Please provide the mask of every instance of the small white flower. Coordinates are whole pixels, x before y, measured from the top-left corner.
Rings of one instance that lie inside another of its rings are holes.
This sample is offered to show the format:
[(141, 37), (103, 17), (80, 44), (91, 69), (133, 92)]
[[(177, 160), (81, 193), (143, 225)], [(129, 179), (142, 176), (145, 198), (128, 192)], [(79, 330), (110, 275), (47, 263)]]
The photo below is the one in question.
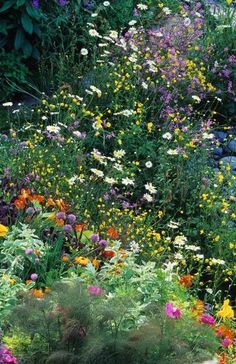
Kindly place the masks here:
[(115, 158), (119, 158), (118, 159), (123, 157), (126, 153), (125, 151), (121, 149), (121, 150), (114, 151), (113, 154)]
[(42, 120), (44, 121), (48, 119), (47, 116), (42, 116)]
[(183, 258), (183, 255), (181, 253), (177, 253), (174, 255), (175, 259), (180, 260), (184, 259)]
[(127, 177), (126, 178), (122, 178), (122, 184), (126, 185), (126, 186), (130, 185), (134, 185), (134, 180)]
[(141, 4), (137, 4), (137, 8), (140, 10), (147, 10), (148, 8), (148, 6), (144, 4), (140, 3)]
[(167, 152), (168, 155), (178, 155), (178, 151), (175, 149), (169, 149)]
[(6, 102), (1, 105), (4, 107), (9, 107), (13, 106), (13, 103), (11, 102)]
[(188, 27), (191, 23), (191, 19), (187, 17), (183, 20), (185, 21), (183, 22), (186, 27)]
[(123, 169), (123, 166), (121, 164), (115, 163), (113, 167), (117, 170), (120, 171), (124, 170)]
[(93, 37), (101, 37), (98, 32), (94, 29), (90, 29), (89, 31), (89, 35)]
[(97, 169), (91, 168), (93, 169), (90, 169), (92, 173), (93, 173), (97, 176), (99, 177), (103, 177), (104, 175), (103, 171)]
[(181, 246), (185, 246), (187, 242), (187, 238), (186, 237), (182, 235), (179, 235), (175, 237), (174, 244), (179, 247)]
[(130, 243), (130, 247), (133, 252), (135, 253), (139, 253), (140, 249), (140, 248), (139, 244), (134, 241), (131, 241)]
[(210, 288), (206, 288), (206, 292), (210, 294), (214, 293), (212, 292), (214, 291)]
[(88, 50), (86, 48), (82, 48), (80, 52), (81, 54), (81, 55), (85, 56), (88, 55)]
[(153, 200), (153, 198), (150, 194), (146, 193), (143, 195), (143, 198), (148, 202), (152, 202)]
[(167, 225), (169, 228), (176, 229), (179, 227), (179, 223), (178, 222), (170, 221)]
[(163, 7), (163, 12), (167, 15), (171, 14), (171, 10), (167, 7)]
[(78, 178), (78, 176), (74, 176), (69, 179), (68, 180), (68, 184), (71, 186), (73, 186)]
[(111, 32), (110, 30), (109, 37), (111, 37), (113, 39), (114, 37), (115, 39), (118, 38), (118, 32), (113, 30)]
[(106, 7), (110, 6), (110, 2), (109, 1), (105, 1), (104, 0), (103, 5)]
[(128, 24), (131, 26), (135, 25), (137, 22), (136, 20), (131, 20)]
[(157, 191), (156, 187), (151, 184), (153, 183), (147, 183), (146, 185), (145, 183), (145, 188), (148, 192), (152, 194), (156, 194), (157, 192)]
[(46, 127), (46, 129), (48, 132), (57, 134), (59, 133), (61, 128), (59, 126), (55, 125), (50, 125)]
[(92, 12), (91, 17), (93, 17), (93, 18), (98, 16), (98, 13), (93, 13)]
[(114, 115), (122, 115), (128, 117), (132, 115), (134, 111), (132, 110), (126, 110), (128, 109), (118, 112), (114, 113)]
[(97, 97), (101, 97), (102, 93), (101, 90), (96, 87), (92, 85), (91, 84), (90, 88), (92, 91), (93, 92), (97, 94), (99, 96)]
[(209, 133), (211, 134), (205, 132), (202, 134), (202, 138), (204, 139), (208, 139), (209, 140), (214, 139), (214, 137), (215, 137), (213, 133)]
[(192, 99), (198, 103), (202, 102), (201, 101), (200, 97), (196, 95), (194, 95), (193, 94)]
[(150, 161), (147, 161), (145, 164), (146, 168), (151, 168), (153, 165), (154, 164)]
[(16, 109), (11, 112), (14, 114), (20, 112), (20, 109)]
[(171, 140), (172, 138), (172, 137), (171, 133), (167, 132), (166, 133), (162, 135), (163, 140), (164, 139)]
[(148, 89), (148, 84), (146, 82), (142, 82), (142, 84), (141, 84), (143, 88), (144, 89)]
[(109, 184), (113, 185), (114, 184), (118, 182), (114, 179), (115, 178), (110, 177), (105, 177), (104, 181)]

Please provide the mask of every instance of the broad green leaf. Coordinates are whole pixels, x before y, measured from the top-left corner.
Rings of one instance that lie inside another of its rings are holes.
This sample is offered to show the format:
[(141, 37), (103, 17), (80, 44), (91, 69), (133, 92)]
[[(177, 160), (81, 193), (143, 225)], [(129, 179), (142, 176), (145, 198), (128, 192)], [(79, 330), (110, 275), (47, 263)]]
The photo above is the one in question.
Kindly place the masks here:
[(19, 50), (22, 46), (24, 42), (25, 39), (24, 34), (22, 30), (23, 29), (18, 29), (16, 34), (15, 39), (14, 46), (16, 50)]
[(22, 46), (22, 49), (25, 57), (30, 57), (32, 53), (33, 48), (31, 44), (28, 40), (25, 40)]
[(23, 15), (21, 17), (21, 22), (25, 31), (30, 34), (34, 33), (33, 32), (33, 25), (32, 21), (29, 16), (25, 13), (23, 13)]
[(15, 0), (7, 0), (9, 1), (5, 1), (5, 2), (1, 8), (0, 9), (0, 13), (5, 11), (9, 9), (15, 2)]

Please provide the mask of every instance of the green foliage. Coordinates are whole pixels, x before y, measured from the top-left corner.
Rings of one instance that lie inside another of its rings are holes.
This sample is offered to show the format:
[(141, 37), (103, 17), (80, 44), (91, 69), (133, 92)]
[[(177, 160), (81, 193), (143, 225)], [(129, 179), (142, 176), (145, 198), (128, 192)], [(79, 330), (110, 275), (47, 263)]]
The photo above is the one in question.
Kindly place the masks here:
[[(36, 300), (26, 295), (23, 303), (16, 308), (12, 318), (13, 325), (30, 338), (32, 343), (27, 352), (22, 351), (19, 362), (42, 363), (100, 363), (105, 361), (111, 364), (125, 363), (129, 362), (137, 364), (146, 363), (181, 363), (183, 359), (188, 363), (199, 362), (211, 357), (217, 345), (213, 332), (207, 327), (197, 323), (185, 309), (184, 317), (179, 320), (167, 319), (163, 312), (162, 298), (155, 298), (148, 294), (148, 284), (146, 294), (147, 300), (145, 304), (141, 301), (142, 294), (135, 289), (123, 290), (123, 279), (128, 284), (129, 279), (126, 268), (122, 274), (123, 278), (120, 282), (116, 281), (115, 290), (110, 289), (110, 284), (103, 281), (103, 286), (106, 290), (107, 295), (98, 297), (89, 296), (83, 283), (80, 279), (72, 279), (56, 284), (51, 293), (42, 300)], [(152, 281), (155, 282), (155, 276), (159, 275), (159, 283), (161, 291), (171, 282), (165, 282), (165, 275), (157, 271), (152, 265), (149, 270), (148, 276), (154, 275)], [(147, 277), (144, 267), (142, 273), (139, 267), (134, 265), (131, 260), (131, 268), (126, 267), (144, 282)], [(40, 339), (41, 345), (37, 347), (37, 353), (33, 343), (36, 338)], [(139, 312), (138, 316), (133, 315), (135, 311)], [(135, 284), (139, 285), (139, 280), (136, 279)], [(166, 289), (171, 293), (171, 287)], [(174, 288), (174, 281), (170, 286)], [(101, 273), (101, 278), (105, 273)]]

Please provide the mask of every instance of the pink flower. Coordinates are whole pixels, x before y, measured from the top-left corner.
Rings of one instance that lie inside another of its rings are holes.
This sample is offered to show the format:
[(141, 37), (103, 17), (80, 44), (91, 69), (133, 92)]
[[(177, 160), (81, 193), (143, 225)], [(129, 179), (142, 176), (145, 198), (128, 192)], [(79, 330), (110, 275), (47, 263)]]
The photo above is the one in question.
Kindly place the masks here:
[(233, 340), (229, 339), (230, 338), (226, 338), (224, 339), (223, 339), (221, 343), (223, 347), (227, 347), (233, 344)]
[(88, 287), (88, 291), (91, 295), (100, 296), (104, 294), (104, 290), (97, 286), (93, 285)]
[(173, 305), (172, 303), (167, 303), (165, 306), (165, 312), (168, 317), (173, 318), (179, 319), (181, 316), (181, 310)]
[(212, 315), (208, 314), (203, 314), (200, 318), (200, 322), (204, 323), (205, 324), (214, 325), (215, 323), (215, 319)]

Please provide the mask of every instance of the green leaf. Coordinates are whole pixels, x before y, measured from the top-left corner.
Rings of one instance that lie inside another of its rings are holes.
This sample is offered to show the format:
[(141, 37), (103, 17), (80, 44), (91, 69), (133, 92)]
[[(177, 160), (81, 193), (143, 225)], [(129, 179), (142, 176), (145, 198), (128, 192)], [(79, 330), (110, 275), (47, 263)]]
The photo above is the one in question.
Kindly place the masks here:
[(29, 16), (25, 13), (23, 13), (23, 15), (21, 17), (21, 22), (25, 31), (30, 34), (34, 33), (33, 32), (33, 25), (32, 21)]
[(22, 49), (25, 57), (30, 57), (32, 53), (33, 48), (31, 44), (28, 40), (25, 40), (22, 46)]
[(23, 31), (20, 29), (18, 29), (16, 33), (14, 45), (15, 49), (18, 50), (22, 47), (23, 44), (25, 39)]
[(28, 14), (31, 18), (38, 19), (39, 17), (39, 11), (31, 5), (29, 4), (26, 5), (26, 10)]
[(17, 0), (17, 5), (16, 3), (17, 7), (19, 7), (25, 4), (26, 2), (26, 0)]
[(8, 26), (7, 28), (7, 22), (5, 21), (1, 21), (0, 24), (0, 33), (7, 35), (7, 30)]
[(6, 1), (0, 9), (0, 13), (5, 11), (9, 9), (15, 2), (15, 0), (10, 0)]

